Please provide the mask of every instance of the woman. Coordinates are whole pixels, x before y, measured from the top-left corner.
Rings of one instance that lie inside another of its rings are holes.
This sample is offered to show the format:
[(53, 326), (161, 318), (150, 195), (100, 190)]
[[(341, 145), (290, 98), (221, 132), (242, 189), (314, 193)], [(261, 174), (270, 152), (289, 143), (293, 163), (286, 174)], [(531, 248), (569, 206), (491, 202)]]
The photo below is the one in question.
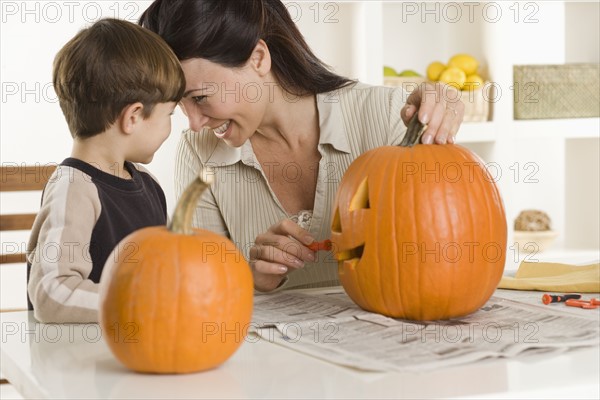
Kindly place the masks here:
[(187, 82), (186, 91), (180, 104), (190, 123), (190, 130), (183, 132), (176, 161), (176, 181), (178, 194), (205, 167), (210, 167), (216, 181), (198, 204), (194, 225), (230, 236), (250, 261), (257, 290), (267, 292), (276, 289), (338, 285), (337, 264), (330, 253), (315, 253), (305, 245), (329, 237), (332, 207), (338, 185), (346, 169), (357, 156), (374, 147), (398, 144), (403, 137), (408, 121), (418, 111), (420, 121), (429, 125), (422, 138), (423, 144), (452, 142), (462, 120), (464, 105), (459, 101), (445, 102), (443, 87), (431, 85), (417, 89), (406, 100), (401, 88), (372, 87), (339, 76), (332, 72), (312, 53), (280, 0), (156, 0), (141, 17), (140, 24), (157, 33), (170, 45), (181, 62)]

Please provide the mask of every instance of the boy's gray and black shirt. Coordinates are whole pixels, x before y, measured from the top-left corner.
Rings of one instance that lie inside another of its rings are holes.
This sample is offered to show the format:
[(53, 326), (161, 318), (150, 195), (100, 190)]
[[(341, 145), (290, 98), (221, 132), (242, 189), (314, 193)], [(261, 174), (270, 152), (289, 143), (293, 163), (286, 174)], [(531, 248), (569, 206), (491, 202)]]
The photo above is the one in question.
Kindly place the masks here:
[(98, 288), (104, 265), (115, 246), (126, 236), (136, 230), (148, 226), (165, 225), (167, 220), (166, 199), (163, 191), (154, 178), (141, 166), (126, 161), (125, 165), (132, 178), (128, 180), (116, 176), (113, 171), (106, 172), (77, 159), (67, 157), (56, 170), (43, 192), (41, 208), (33, 226), (28, 247), (28, 299), (37, 319), (43, 322), (97, 322)]

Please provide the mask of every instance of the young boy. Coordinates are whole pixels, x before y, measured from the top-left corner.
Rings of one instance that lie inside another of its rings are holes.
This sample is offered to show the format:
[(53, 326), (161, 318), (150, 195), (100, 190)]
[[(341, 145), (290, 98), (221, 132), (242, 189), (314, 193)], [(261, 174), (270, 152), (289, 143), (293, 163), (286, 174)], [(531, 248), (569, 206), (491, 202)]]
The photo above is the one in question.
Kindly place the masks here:
[(159, 147), (170, 134), (171, 126), (170, 116), (185, 90), (185, 78), (177, 58), (159, 36), (130, 22), (113, 19), (104, 19), (81, 31), (60, 50), (53, 63), (53, 84), (73, 138), (72, 156), (64, 160), (57, 169), (44, 190), (41, 209), (34, 223), (28, 247), (28, 293), (36, 319), (42, 322), (98, 322), (98, 287), (104, 264), (116, 244), (128, 234), (142, 227), (165, 224), (167, 216), (165, 196), (158, 183), (145, 169), (134, 163), (149, 163)]

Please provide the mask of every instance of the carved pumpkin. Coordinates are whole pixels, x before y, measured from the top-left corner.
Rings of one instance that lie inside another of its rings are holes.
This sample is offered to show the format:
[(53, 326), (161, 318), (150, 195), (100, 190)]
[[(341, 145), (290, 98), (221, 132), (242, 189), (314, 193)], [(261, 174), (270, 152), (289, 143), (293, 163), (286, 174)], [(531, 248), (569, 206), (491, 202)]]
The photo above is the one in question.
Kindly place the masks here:
[(191, 218), (199, 197), (208, 185), (198, 177), (187, 189), (178, 203), (170, 227), (149, 227), (136, 231), (122, 240), (108, 259), (101, 281), (100, 322), (106, 342), (117, 359), (130, 369), (142, 372), (165, 373), (185, 373), (205, 370), (218, 366), (230, 357), (244, 341), (251, 320), (253, 300), (253, 281), (249, 265), (234, 244), (229, 239), (211, 232), (191, 228)]
[(446, 319), (468, 314), (477, 310), (490, 298), (502, 276), (506, 256), (507, 230), (505, 214), (499, 191), (480, 159), (468, 150), (458, 145), (416, 145), (424, 128), (414, 117), (402, 145), (381, 147), (366, 152), (353, 162), (345, 173), (338, 189), (332, 221), (332, 240), (341, 282), (349, 297), (364, 309), (392, 317), (416, 320)]

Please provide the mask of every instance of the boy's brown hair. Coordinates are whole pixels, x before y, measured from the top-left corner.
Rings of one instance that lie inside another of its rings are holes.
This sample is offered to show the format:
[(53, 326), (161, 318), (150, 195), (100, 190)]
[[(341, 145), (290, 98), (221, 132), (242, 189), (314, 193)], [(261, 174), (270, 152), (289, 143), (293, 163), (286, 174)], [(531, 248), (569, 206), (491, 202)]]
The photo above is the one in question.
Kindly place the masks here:
[(103, 132), (113, 124), (126, 106), (138, 102), (144, 105), (143, 118), (149, 117), (155, 104), (181, 100), (185, 87), (185, 78), (179, 62), (170, 48), (158, 35), (129, 21), (107, 18), (98, 21), (88, 28), (81, 31), (63, 47), (55, 57), (53, 68), (53, 82), (55, 91), (73, 137), (87, 138)]

